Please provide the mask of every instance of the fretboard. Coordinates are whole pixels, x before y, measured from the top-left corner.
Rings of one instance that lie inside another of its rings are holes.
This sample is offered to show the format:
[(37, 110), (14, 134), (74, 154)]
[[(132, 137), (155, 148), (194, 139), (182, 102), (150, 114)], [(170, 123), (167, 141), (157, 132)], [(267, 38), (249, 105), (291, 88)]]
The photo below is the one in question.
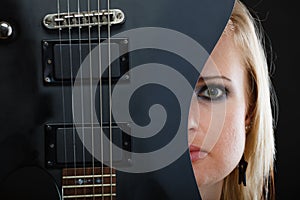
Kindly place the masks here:
[(62, 196), (64, 200), (73, 200), (84, 199), (89, 200), (87, 199), (96, 200), (116, 200), (116, 175), (115, 170), (108, 167), (99, 168), (101, 167), (96, 167), (94, 168), (67, 168), (63, 169), (62, 174)]

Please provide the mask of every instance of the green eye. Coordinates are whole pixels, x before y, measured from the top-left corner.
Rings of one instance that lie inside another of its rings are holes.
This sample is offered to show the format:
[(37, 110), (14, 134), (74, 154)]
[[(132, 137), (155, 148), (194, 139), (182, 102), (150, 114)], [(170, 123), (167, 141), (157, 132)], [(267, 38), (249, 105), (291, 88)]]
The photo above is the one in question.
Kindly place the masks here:
[(224, 86), (220, 85), (205, 85), (198, 90), (197, 94), (198, 98), (201, 98), (205, 100), (221, 100), (228, 96), (227, 95), (228, 92)]

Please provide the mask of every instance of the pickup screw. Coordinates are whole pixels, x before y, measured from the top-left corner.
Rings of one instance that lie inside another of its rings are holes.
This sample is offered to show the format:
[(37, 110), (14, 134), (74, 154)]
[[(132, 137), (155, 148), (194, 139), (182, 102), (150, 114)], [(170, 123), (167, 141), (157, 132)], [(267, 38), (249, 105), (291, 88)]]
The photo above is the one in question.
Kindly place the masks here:
[[(129, 74), (128, 76), (127, 74), (123, 76), (124, 81), (125, 80), (128, 80), (129, 78)], [(129, 124), (128, 126), (130, 126)]]
[(52, 130), (52, 127), (49, 125), (47, 125), (47, 130), (50, 131)]
[(0, 23), (0, 39), (7, 39), (12, 35), (13, 31), (12, 27), (9, 23), (2, 21)]
[(51, 79), (48, 77), (46, 77), (45, 80), (48, 84), (49, 83), (51, 82)]

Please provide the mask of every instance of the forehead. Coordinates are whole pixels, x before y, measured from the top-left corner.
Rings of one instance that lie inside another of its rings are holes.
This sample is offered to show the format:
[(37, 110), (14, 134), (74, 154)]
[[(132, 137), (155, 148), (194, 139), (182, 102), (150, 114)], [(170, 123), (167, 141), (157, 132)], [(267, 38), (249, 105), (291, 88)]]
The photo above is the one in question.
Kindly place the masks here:
[(230, 77), (234, 75), (243, 73), (245, 70), (245, 68), (242, 61), (242, 55), (238, 48), (234, 43), (233, 39), (233, 35), (231, 33), (225, 32), (227, 33), (223, 33), (216, 45), (205, 65), (201, 73), (201, 76), (212, 76), (221, 75)]

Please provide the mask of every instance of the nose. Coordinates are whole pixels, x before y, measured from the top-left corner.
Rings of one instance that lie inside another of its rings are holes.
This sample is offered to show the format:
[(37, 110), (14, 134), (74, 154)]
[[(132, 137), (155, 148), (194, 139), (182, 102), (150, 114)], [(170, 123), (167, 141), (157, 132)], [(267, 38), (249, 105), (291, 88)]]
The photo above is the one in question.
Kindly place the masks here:
[(189, 112), (188, 121), (188, 132), (191, 133), (195, 133), (197, 130), (199, 125), (200, 115), (200, 111), (198, 103), (196, 94), (194, 92), (191, 101)]

